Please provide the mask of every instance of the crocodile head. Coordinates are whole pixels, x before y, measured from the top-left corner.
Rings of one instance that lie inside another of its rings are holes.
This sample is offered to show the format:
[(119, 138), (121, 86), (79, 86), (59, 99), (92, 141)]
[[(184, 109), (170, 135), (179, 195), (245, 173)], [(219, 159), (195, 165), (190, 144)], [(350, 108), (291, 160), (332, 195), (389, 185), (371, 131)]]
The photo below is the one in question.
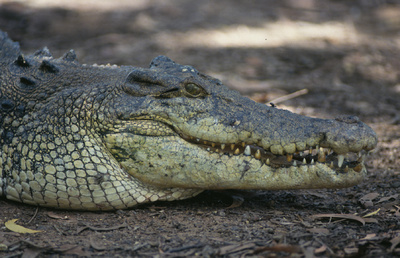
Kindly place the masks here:
[(128, 75), (124, 84), (119, 87), (122, 93), (112, 100), (116, 116), (111, 121), (119, 121), (123, 124), (118, 129), (103, 135), (103, 142), (126, 171), (143, 182), (160, 187), (196, 188), (201, 189), (270, 189), (329, 188), (346, 187), (359, 183), (366, 173), (364, 164), (365, 152), (375, 148), (377, 138), (372, 129), (353, 116), (344, 116), (330, 120), (306, 117), (276, 108), (257, 103), (224, 86), (220, 81), (200, 73), (192, 67), (180, 65), (161, 55), (152, 61), (149, 69), (135, 69)]
[(113, 66), (81, 65), (75, 59), (75, 54), (71, 51), (58, 59), (53, 58), (46, 48), (28, 56), (21, 54), (18, 44), (11, 41), (5, 33), (0, 33), (0, 76), (1, 80), (0, 111), (0, 152), (0, 193), (9, 199), (30, 204), (69, 209), (84, 209), (89, 210), (126, 208), (148, 201), (183, 199), (194, 195), (205, 189), (275, 189), (334, 188), (351, 186), (361, 181), (366, 174), (364, 163), (366, 153), (375, 147), (378, 139), (372, 129), (351, 115), (328, 120), (302, 116), (287, 111), (257, 103), (224, 86), (220, 81), (200, 73), (192, 67), (180, 65), (163, 56), (155, 58), (148, 69), (126, 66)]

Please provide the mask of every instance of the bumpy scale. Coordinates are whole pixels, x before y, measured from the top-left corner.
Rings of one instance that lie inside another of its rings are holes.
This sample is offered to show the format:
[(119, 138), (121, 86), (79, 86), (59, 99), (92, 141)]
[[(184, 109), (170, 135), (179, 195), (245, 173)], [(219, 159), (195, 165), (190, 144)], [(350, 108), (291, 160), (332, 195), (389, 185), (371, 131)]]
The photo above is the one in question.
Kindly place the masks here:
[(206, 189), (285, 189), (346, 187), (358, 183), (366, 174), (364, 163), (365, 153), (374, 148), (377, 142), (377, 136), (370, 127), (351, 116), (328, 120), (305, 117), (254, 102), (225, 87), (220, 81), (200, 73), (191, 66), (182, 66), (163, 56), (155, 58), (148, 69), (126, 66), (79, 65), (73, 51), (69, 51), (62, 58), (54, 59), (46, 47), (27, 57), (22, 54), (17, 43), (11, 42), (6, 33), (0, 32), (0, 194), (8, 199), (34, 205), (66, 209), (99, 210), (124, 209), (146, 202), (161, 200), (176, 200), (191, 197)]

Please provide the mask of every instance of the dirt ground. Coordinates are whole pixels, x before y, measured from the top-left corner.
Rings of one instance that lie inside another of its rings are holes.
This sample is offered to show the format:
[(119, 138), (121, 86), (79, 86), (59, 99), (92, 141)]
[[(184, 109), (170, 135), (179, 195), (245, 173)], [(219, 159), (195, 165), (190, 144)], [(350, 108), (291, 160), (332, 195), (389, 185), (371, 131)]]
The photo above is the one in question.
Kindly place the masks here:
[[(262, 0), (222, 0), (218, 1), (170, 0), (58, 1), (54, 0), (0, 1), (0, 29), (8, 32), (11, 38), (19, 42), (25, 53), (30, 53), (47, 45), (56, 58), (73, 47), (81, 63), (109, 63), (148, 66), (151, 59), (161, 54), (166, 55), (181, 64), (191, 64), (201, 71), (221, 79), (225, 84), (258, 101), (273, 102), (279, 107), (310, 116), (332, 118), (339, 114), (356, 114), (377, 132), (380, 144), (367, 160), (369, 176), (362, 184), (346, 189), (283, 191), (207, 191), (194, 198), (182, 201), (147, 204), (130, 210), (110, 212), (90, 212), (64, 211), (32, 207), (0, 199), (0, 257), (69, 257), (73, 256), (158, 257), (184, 257), (189, 256), (222, 257), (394, 257), (400, 254), (400, 2), (395, 0), (286, 0), (282, 1)], [(3, 223), (12, 219), (19, 219), (17, 224), (43, 232), (32, 234), (15, 233), (7, 229)], [(281, 103), (277, 98), (305, 89), (306, 93)]]

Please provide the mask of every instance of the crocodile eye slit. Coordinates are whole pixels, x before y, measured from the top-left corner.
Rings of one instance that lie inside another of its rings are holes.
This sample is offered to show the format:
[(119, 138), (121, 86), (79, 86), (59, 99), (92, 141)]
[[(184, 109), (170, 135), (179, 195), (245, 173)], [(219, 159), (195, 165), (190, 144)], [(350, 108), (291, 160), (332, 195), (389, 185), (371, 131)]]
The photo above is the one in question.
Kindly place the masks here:
[(201, 87), (193, 83), (188, 83), (184, 85), (186, 92), (192, 97), (199, 97), (203, 95), (204, 91)]

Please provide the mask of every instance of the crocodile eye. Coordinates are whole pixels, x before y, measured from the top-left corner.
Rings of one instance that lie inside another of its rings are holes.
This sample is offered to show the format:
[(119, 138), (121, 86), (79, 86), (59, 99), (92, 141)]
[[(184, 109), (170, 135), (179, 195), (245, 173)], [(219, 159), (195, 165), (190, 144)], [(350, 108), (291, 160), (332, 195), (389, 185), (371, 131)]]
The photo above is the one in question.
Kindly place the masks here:
[(185, 89), (187, 93), (188, 93), (193, 97), (198, 97), (204, 93), (204, 90), (200, 87), (197, 85), (193, 83), (188, 83), (185, 85)]

